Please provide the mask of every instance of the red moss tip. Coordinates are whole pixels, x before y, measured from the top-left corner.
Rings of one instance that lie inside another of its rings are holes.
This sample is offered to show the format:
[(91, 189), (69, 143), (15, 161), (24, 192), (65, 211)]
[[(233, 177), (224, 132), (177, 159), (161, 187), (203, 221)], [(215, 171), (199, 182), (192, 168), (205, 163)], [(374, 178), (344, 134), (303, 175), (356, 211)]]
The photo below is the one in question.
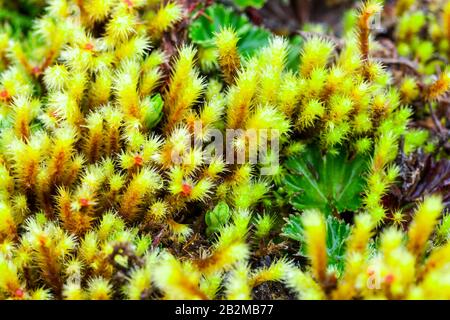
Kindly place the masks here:
[(385, 282), (388, 284), (392, 284), (395, 278), (393, 274), (388, 274), (385, 278)]
[(133, 3), (131, 0), (125, 0), (123, 1), (128, 7), (132, 8), (130, 7), (133, 7), (134, 4)]
[(16, 298), (22, 299), (24, 296), (24, 292), (23, 290), (19, 288), (20, 289), (15, 290), (14, 294)]
[(9, 97), (9, 92), (5, 89), (4, 89), (0, 91), (0, 98), (1, 100), (5, 100), (9, 99), (10, 95)]
[(189, 196), (191, 194), (192, 190), (192, 186), (186, 183), (183, 183), (182, 186), (182, 194), (185, 196)]
[(134, 161), (135, 165), (140, 166), (142, 166), (143, 162), (143, 159), (141, 155), (137, 155), (134, 157)]
[(37, 76), (39, 76), (42, 72), (41, 68), (38, 66), (34, 66), (36, 67), (33, 67), (31, 71), (32, 75)]
[(94, 45), (93, 44), (89, 42), (90, 43), (85, 44), (84, 49), (88, 51), (92, 51), (94, 49)]
[(51, 117), (57, 119), (58, 117), (58, 115), (56, 111), (51, 111), (49, 114)]
[(89, 200), (85, 198), (82, 198), (79, 200), (81, 207), (85, 207), (89, 206)]

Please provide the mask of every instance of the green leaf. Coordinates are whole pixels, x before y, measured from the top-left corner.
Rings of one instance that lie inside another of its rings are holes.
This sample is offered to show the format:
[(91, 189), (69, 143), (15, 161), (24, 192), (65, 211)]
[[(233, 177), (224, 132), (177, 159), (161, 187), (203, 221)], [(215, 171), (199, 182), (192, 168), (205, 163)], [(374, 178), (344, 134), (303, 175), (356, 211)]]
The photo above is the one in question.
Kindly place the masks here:
[[(327, 233), (326, 238), (326, 244), (328, 260), (328, 266), (335, 268), (340, 272), (343, 271), (345, 260), (346, 241), (350, 233), (351, 229), (349, 225), (343, 221), (331, 215), (329, 215), (326, 220)], [(285, 225), (282, 230), (284, 236), (300, 242), (300, 253), (302, 256), (306, 256), (306, 250), (303, 227), (300, 215), (290, 215)]]
[(301, 49), (303, 42), (303, 38), (299, 36), (294, 36), (289, 38), (290, 49), (289, 50), (286, 63), (286, 68), (294, 72), (297, 72), (299, 68), (300, 62), (300, 55)]
[(294, 214), (290, 215), (288, 219), (286, 219), (287, 222), (282, 229), (282, 235), (302, 243), (303, 241), (304, 243), (303, 224), (302, 226), (301, 216), (298, 214), (292, 215)]
[(208, 236), (215, 232), (219, 231), (220, 228), (228, 222), (231, 216), (230, 210), (228, 206), (225, 202), (221, 201), (215, 207), (212, 211), (208, 211), (205, 216), (205, 221), (208, 227), (206, 231)]
[(348, 237), (350, 233), (351, 229), (349, 225), (343, 221), (338, 219), (335, 217), (330, 215), (327, 219), (327, 237), (326, 241), (328, 258), (328, 264), (337, 268), (341, 272), (343, 271), (345, 260), (345, 251), (346, 247), (345, 244)]
[(43, 0), (36, 4), (36, 1), (24, 0), (6, 1), (8, 0), (0, 0), (0, 28), (8, 33), (13, 37), (20, 38), (29, 32), (32, 28), (34, 19), (42, 13), (44, 9), (44, 5)]
[(204, 48), (209, 48), (214, 47), (214, 34), (220, 31), (224, 27), (233, 27), (240, 39), (238, 43), (238, 48), (241, 54), (246, 55), (251, 55), (258, 49), (268, 44), (270, 33), (265, 29), (254, 26), (244, 15), (240, 15), (236, 13), (231, 9), (219, 4), (216, 4), (209, 7), (205, 10), (205, 15), (201, 16), (192, 23), (189, 28), (189, 36), (192, 42)]
[(234, 0), (233, 2), (238, 6), (242, 8), (250, 7), (261, 8), (262, 8), (267, 1), (268, 0)]
[(2, 133), (4, 129), (7, 129), (12, 127), (13, 125), (11, 117), (7, 118), (0, 114), (0, 133)]
[(163, 101), (160, 95), (161, 94), (157, 94), (151, 98), (149, 104), (144, 111), (144, 123), (147, 128), (150, 129), (154, 127), (158, 124), (162, 117), (162, 111), (164, 102)]
[(367, 159), (361, 156), (355, 158), (350, 160), (346, 152), (340, 152), (337, 154), (330, 154), (322, 155), (320, 149), (316, 147), (309, 147), (303, 153), (298, 156), (289, 158), (284, 164), (290, 173), (285, 176), (284, 183), (284, 188), (287, 192), (291, 203), (297, 210), (314, 209), (318, 209), (328, 215), (333, 212), (355, 211), (359, 209), (361, 205), (361, 195), (365, 184), (364, 173), (367, 167)]

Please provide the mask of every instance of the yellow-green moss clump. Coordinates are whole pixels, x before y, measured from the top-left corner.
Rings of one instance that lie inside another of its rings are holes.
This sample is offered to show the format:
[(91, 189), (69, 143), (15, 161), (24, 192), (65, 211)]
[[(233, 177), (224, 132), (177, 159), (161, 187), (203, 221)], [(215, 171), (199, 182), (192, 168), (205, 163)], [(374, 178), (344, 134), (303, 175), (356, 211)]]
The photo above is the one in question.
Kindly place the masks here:
[[(0, 75), (1, 138), (0, 145), (0, 299), (251, 299), (253, 288), (266, 281), (280, 281), (300, 298), (450, 298), (448, 223), (439, 228), (440, 245), (429, 244), (443, 210), (439, 196), (428, 197), (419, 207), (407, 232), (388, 226), (378, 232), (390, 211), (383, 206), (382, 197), (400, 173), (395, 161), (400, 137), (408, 133), (408, 121), (412, 114), (384, 66), (370, 58), (369, 18), (382, 8), (375, 1), (362, 5), (358, 26), (338, 54), (333, 43), (315, 35), (303, 43), (298, 71), (287, 70), (288, 40), (277, 36), (250, 58), (238, 55), (239, 36), (229, 27), (215, 35), (220, 71), (206, 78), (198, 68), (197, 49), (189, 43), (178, 43), (174, 52), (168, 51), (165, 36), (190, 13), (177, 2), (134, 0), (48, 0), (45, 14), (34, 22), (34, 32), (23, 42), (0, 34), (0, 55), (5, 63)], [(370, 158), (363, 204), (356, 216), (347, 243), (344, 273), (340, 274), (327, 270), (325, 215), (316, 210), (304, 211), (302, 218), (310, 267), (299, 269), (272, 239), (283, 221), (271, 196), (274, 183), (283, 180), (284, 168), (276, 163), (269, 175), (260, 175), (260, 169), (276, 157), (274, 145), (259, 154), (258, 165), (246, 158), (242, 163), (230, 163), (223, 153), (207, 158), (206, 147), (217, 132), (225, 133), (227, 129), (241, 129), (231, 142), (232, 160), (239, 151), (248, 156), (255, 148), (245, 130), (256, 133), (256, 148), (273, 138), (279, 139), (281, 157), (297, 153), (309, 144), (335, 155), (342, 150)], [(203, 215), (223, 201), (230, 213), (212, 229), (213, 237), (207, 238)], [(431, 100), (449, 90), (448, 73), (444, 73), (427, 91)], [(270, 266), (255, 268), (252, 259), (264, 254), (275, 254)], [(380, 241), (377, 248), (367, 245), (375, 236)], [(412, 141), (409, 150), (418, 147)]]

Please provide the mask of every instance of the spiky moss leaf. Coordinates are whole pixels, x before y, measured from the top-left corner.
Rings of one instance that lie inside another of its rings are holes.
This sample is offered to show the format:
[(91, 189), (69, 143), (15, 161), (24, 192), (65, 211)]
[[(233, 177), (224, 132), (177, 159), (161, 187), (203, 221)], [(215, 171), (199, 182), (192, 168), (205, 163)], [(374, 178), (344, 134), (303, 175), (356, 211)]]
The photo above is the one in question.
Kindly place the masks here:
[(342, 151), (335, 154), (328, 153), (322, 156), (320, 148), (309, 147), (299, 156), (288, 158), (284, 165), (290, 173), (286, 175), (283, 183), (290, 199), (290, 203), (298, 210), (313, 209), (319, 209), (327, 215), (335, 211), (340, 213), (346, 211), (355, 211), (361, 207), (361, 194), (365, 185), (364, 172), (366, 170), (368, 162), (366, 157), (358, 156), (350, 160), (347, 152)]
[[(12, 128), (14, 125), (13, 118), (11, 117), (5, 117), (0, 114), (0, 134), (1, 134), (5, 131)], [(38, 119), (32, 119), (32, 120), (29, 125), (30, 127), (30, 133), (33, 133), (38, 131), (42, 129), (44, 127), (43, 126), (42, 122)]]
[(231, 9), (219, 4), (215, 4), (207, 8), (204, 15), (201, 16), (190, 25), (189, 32), (189, 36), (192, 42), (204, 48), (210, 48), (214, 47), (214, 34), (218, 32), (225, 27), (231, 27), (236, 31), (238, 38), (239, 36), (238, 48), (241, 54), (246, 55), (251, 55), (258, 49), (267, 45), (270, 34), (267, 30), (253, 26), (249, 20), (245, 16), (237, 14)]
[[(327, 231), (326, 242), (328, 261), (328, 265), (333, 268), (336, 268), (339, 272), (343, 271), (345, 259), (345, 250), (346, 248), (345, 243), (350, 233), (351, 226), (331, 215), (327, 217), (326, 223)], [(290, 215), (285, 225), (282, 229), (282, 235), (284, 236), (300, 242), (300, 254), (306, 257), (306, 250), (303, 226), (302, 224), (300, 215)]]

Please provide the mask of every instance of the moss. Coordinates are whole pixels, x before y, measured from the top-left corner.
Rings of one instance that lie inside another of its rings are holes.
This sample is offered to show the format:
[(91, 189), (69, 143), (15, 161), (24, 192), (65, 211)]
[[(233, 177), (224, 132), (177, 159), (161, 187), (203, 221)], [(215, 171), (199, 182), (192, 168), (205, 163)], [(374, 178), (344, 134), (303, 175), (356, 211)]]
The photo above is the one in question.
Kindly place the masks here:
[[(342, 44), (317, 33), (303, 40), (299, 51), (297, 42), (273, 35), (250, 55), (243, 54), (240, 45), (245, 29), (256, 30), (245, 18), (236, 31), (233, 25), (222, 26), (206, 45), (216, 53), (205, 55), (201, 42), (182, 42), (185, 31), (202, 13), (175, 2), (145, 1), (90, 1), (48, 0), (44, 14), (34, 20), (34, 27), (23, 41), (7, 32), (0, 33), (0, 107), (1, 113), (0, 172), (0, 299), (249, 299), (263, 287), (288, 286), (299, 298), (448, 298), (447, 264), (449, 260), (447, 216), (439, 222), (444, 207), (440, 195), (425, 197), (404, 232), (394, 226), (404, 225), (402, 212), (386, 205), (384, 196), (403, 172), (397, 160), (401, 140), (408, 156), (427, 143), (427, 131), (409, 128), (416, 109), (403, 104), (420, 101), (436, 106), (449, 90), (448, 70), (423, 86), (406, 77), (397, 86), (393, 74), (372, 56), (375, 41), (370, 38), (370, 18), (382, 9), (375, 0), (361, 5), (353, 32), (347, 32)], [(291, 238), (301, 241), (305, 260), (298, 266), (280, 234), (284, 218), (293, 213), (287, 227), (301, 221), (303, 228), (291, 228)], [(316, 187), (321, 195), (317, 201), (308, 201)], [(295, 176), (287, 172), (300, 163), (301, 169)], [(271, 262), (258, 267), (255, 262), (271, 257)], [(373, 282), (380, 291), (360, 285)], [(417, 46), (425, 58), (429, 49)], [(397, 10), (409, 11), (405, 3)], [(291, 61), (300, 61), (293, 69)], [(203, 72), (208, 63), (213, 67)]]

